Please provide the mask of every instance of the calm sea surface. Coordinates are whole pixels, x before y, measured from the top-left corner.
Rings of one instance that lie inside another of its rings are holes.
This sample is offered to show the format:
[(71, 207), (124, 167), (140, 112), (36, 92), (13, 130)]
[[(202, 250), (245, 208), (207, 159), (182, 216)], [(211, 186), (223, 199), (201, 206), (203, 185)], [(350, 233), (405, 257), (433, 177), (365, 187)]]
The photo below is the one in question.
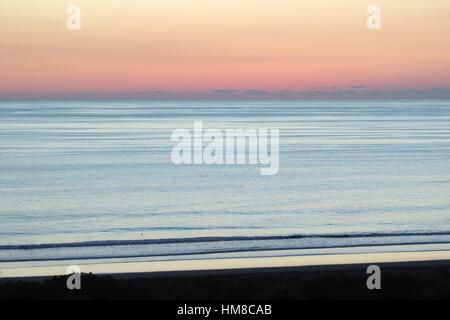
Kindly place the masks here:
[[(169, 102), (103, 101), (81, 102), (0, 102), (0, 262), (152, 257), (239, 252), (261, 252), (265, 250), (383, 246), (391, 244), (450, 243), (450, 101), (399, 101), (205, 102), (187, 101)], [(171, 161), (171, 132), (178, 127), (192, 130), (195, 120), (202, 120), (205, 128), (276, 128), (280, 130), (280, 170), (276, 176), (261, 176), (257, 165), (174, 165)]]

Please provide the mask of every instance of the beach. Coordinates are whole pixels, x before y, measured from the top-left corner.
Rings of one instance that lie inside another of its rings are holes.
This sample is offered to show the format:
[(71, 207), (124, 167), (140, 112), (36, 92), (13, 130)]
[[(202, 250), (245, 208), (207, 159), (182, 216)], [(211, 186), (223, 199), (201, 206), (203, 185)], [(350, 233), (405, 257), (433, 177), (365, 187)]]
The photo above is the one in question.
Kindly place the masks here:
[[(29, 268), (4, 271), (4, 276), (0, 281), (0, 299), (170, 299), (205, 299), (209, 300), (232, 299), (437, 299), (450, 299), (450, 250), (440, 252), (413, 252), (405, 253), (345, 255), (306, 257), (281, 257), (270, 259), (246, 259), (199, 261), (179, 261), (175, 263), (162, 262), (82, 265), (81, 290), (69, 291), (66, 286), (65, 268), (61, 266), (49, 268)], [(369, 290), (366, 285), (367, 277), (367, 266), (377, 264), (381, 271), (381, 290)]]

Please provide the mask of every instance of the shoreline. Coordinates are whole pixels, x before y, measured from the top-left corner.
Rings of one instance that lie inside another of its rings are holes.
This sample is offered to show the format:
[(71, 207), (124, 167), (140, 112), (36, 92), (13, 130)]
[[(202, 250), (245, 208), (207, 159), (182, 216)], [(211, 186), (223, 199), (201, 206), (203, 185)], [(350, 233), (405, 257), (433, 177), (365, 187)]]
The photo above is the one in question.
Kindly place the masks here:
[(336, 269), (336, 270), (349, 268), (355, 266), (378, 264), (405, 265), (403, 266), (450, 264), (450, 250), (442, 250), (440, 251), (409, 251), (405, 252), (333, 254), (275, 256), (226, 258), (215, 258), (162, 261), (131, 261), (107, 263), (82, 263), (78, 264), (70, 263), (51, 266), (9, 267), (0, 266), (1, 274), (0, 281), (19, 279), (25, 280), (46, 279), (56, 276), (66, 275), (67, 266), (75, 265), (79, 266), (82, 273), (91, 273), (95, 275), (107, 275), (116, 278), (128, 278), (193, 274), (205, 275), (212, 274), (239, 274), (261, 272), (268, 272), (292, 268), (305, 270)]
[[(360, 256), (333, 264), (306, 263), (290, 266), (274, 263), (270, 266), (263, 267), (255, 265), (251, 267), (218, 269), (155, 271), (143, 270), (128, 272), (93, 274), (82, 272), (81, 279), (81, 290), (68, 290), (66, 284), (68, 275), (54, 276), (38, 276), (0, 279), (0, 300), (20, 300), (24, 299), (39, 300), (84, 299), (121, 300), (126, 299), (157, 300), (308, 300), (383, 299), (387, 300), (410, 299), (450, 299), (450, 252), (433, 255), (409, 257), (397, 256), (376, 257), (371, 260)], [(372, 264), (377, 264), (381, 271), (381, 290), (368, 290), (366, 282), (368, 278), (367, 267)]]

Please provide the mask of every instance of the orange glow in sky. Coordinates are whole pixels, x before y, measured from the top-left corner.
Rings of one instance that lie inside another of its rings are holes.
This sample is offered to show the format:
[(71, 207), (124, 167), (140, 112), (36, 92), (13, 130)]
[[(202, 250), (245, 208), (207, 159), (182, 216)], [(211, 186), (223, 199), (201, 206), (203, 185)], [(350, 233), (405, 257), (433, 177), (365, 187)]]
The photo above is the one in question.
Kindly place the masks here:
[[(450, 88), (450, 2), (446, 0), (382, 0), (376, 1), (382, 12), (382, 30), (369, 30), (366, 26), (367, 8), (372, 2), (357, 0), (244, 0), (151, 0), (76, 0), (72, 1), (50, 0), (2, 0), (0, 7), (0, 98), (17, 97), (35, 97), (82, 96), (88, 93), (106, 95), (119, 92), (129, 93), (159, 91), (181, 92), (190, 91), (207, 92), (211, 90), (309, 90), (314, 87), (339, 88), (363, 87), (375, 90), (427, 90), (433, 88)], [(67, 8), (72, 3), (81, 8), (81, 30), (67, 30)]]

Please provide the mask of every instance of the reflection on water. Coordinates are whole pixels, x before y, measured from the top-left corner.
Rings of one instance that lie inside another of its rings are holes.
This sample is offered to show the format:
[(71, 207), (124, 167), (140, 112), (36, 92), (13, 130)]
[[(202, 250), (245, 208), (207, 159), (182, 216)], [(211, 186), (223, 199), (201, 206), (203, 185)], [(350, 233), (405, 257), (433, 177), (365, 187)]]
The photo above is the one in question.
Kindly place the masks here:
[[(395, 243), (403, 233), (426, 232), (428, 242), (447, 241), (448, 236), (434, 233), (450, 231), (450, 101), (398, 101), (208, 102), (106, 102), (0, 102), (0, 246), (119, 240), (138, 240), (201, 237), (247, 237), (305, 235), (381, 234), (376, 243)], [(205, 128), (280, 128), (280, 172), (274, 176), (260, 176), (258, 166), (174, 166), (171, 161), (171, 132), (177, 128), (192, 128), (194, 120), (202, 120)], [(305, 240), (280, 239), (254, 242), (232, 241), (225, 243), (204, 242), (194, 245), (181, 242), (173, 246), (177, 252), (202, 252), (214, 248), (226, 250), (303, 247), (313, 244)], [(0, 250), (0, 260), (32, 257), (65, 257), (66, 249), (52, 249), (26, 251)], [(82, 251), (85, 255), (123, 255), (130, 248), (116, 251), (103, 247)], [(163, 254), (168, 248), (154, 244), (138, 250), (140, 254)], [(343, 241), (331, 238), (316, 238), (313, 246), (333, 246)], [(345, 241), (349, 245), (373, 242), (363, 237)], [(400, 240), (408, 242), (418, 237), (406, 236)]]

